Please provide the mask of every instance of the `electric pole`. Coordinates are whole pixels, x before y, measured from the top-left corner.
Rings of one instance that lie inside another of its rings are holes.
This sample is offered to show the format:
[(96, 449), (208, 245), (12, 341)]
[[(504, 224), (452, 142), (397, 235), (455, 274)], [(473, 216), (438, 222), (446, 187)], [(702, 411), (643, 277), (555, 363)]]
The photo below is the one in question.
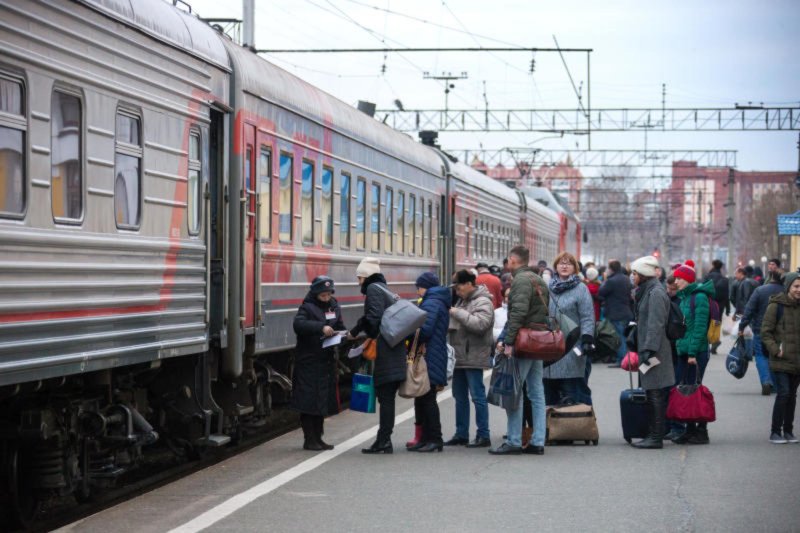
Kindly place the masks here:
[(734, 232), (734, 211), (735, 203), (734, 198), (735, 176), (735, 172), (733, 168), (729, 168), (727, 185), (728, 189), (728, 199), (726, 204), (727, 214), (726, 226), (727, 228), (727, 242), (728, 252), (727, 263), (728, 275), (736, 269), (735, 263), (736, 257), (735, 253)]
[[(467, 72), (463, 71), (459, 74), (454, 76), (451, 72), (444, 72), (440, 75), (432, 75), (428, 72), (423, 72), (423, 79), (431, 79), (445, 82), (445, 105), (444, 109), (445, 119), (445, 125), (447, 122), (446, 116), (449, 109), (448, 104), (450, 90), (455, 88), (455, 85), (450, 81), (465, 79), (469, 78)], [(445, 127), (444, 123), (442, 126)]]

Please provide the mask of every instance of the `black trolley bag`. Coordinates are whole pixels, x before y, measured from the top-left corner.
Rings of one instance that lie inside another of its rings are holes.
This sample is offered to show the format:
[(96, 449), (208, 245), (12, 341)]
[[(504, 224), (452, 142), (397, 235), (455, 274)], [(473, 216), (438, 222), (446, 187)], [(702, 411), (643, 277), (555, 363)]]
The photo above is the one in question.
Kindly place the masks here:
[(641, 388), (640, 377), (638, 389), (633, 387), (633, 372), (629, 371), (630, 388), (622, 391), (620, 397), (621, 419), (624, 439), (629, 443), (636, 438), (645, 438), (649, 432), (649, 409), (647, 403), (646, 392)]

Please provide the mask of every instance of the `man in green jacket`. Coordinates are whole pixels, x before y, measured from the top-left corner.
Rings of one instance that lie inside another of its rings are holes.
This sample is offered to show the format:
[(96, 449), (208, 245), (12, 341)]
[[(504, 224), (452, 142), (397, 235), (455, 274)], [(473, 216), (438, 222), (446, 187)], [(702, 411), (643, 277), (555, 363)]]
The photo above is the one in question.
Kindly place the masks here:
[(761, 331), (763, 346), (770, 358), (770, 368), (774, 374), (777, 393), (773, 410), (770, 442), (776, 444), (797, 443), (798, 439), (793, 434), (793, 422), (795, 411), (797, 391), (800, 384), (800, 275), (792, 271), (784, 276), (784, 293), (773, 296), (768, 304), (762, 324)]
[[(680, 308), (685, 318), (686, 334), (676, 342), (677, 351), (676, 382), (684, 381), (688, 383), (702, 383), (706, 367), (709, 360), (709, 344), (707, 338), (710, 313), (709, 299), (715, 296), (713, 281), (697, 282), (695, 270), (687, 265), (681, 265), (672, 272), (679, 290), (677, 295), (680, 299)], [(706, 423), (687, 423), (684, 433), (672, 439), (676, 444), (708, 444), (709, 440)], [(673, 423), (673, 432), (677, 429)]]
[[(499, 339), (498, 351), (508, 357), (513, 357), (513, 348), (520, 328), (545, 323), (549, 302), (549, 292), (546, 284), (528, 265), (530, 257), (528, 249), (523, 246), (516, 246), (509, 252), (508, 265), (513, 273), (513, 279), (509, 294), (508, 313), (505, 336)], [(527, 383), (527, 391), (532, 404), (533, 420), (533, 433), (530, 444), (523, 450), (525, 454), (543, 455), (546, 429), (545, 401), (543, 381), (543, 364), (541, 360), (521, 359), (514, 358), (521, 380)], [(516, 408), (507, 408), (507, 441), (497, 447), (489, 450), (492, 455), (513, 455), (523, 453), (521, 445), (523, 408), (521, 398)]]

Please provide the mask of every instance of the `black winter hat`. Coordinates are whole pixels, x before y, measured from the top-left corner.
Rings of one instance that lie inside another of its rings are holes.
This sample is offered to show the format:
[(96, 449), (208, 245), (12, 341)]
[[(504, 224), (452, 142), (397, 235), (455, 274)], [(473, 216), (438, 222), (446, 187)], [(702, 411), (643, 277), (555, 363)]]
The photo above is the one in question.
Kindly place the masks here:
[(313, 280), (311, 284), (310, 293), (315, 296), (324, 292), (335, 293), (334, 286), (334, 281), (330, 277), (326, 276), (319, 276)]

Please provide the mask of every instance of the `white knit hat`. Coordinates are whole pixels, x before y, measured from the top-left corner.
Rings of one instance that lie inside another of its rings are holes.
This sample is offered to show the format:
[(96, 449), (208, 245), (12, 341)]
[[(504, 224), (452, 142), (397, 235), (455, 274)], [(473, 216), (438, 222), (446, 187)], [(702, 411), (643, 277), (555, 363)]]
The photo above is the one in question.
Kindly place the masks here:
[(597, 279), (599, 275), (599, 273), (597, 269), (593, 267), (589, 267), (586, 271), (586, 277), (589, 281), (593, 281)]
[(380, 264), (380, 258), (365, 257), (359, 264), (356, 270), (356, 276), (359, 277), (367, 278), (374, 274), (381, 273)]
[(653, 256), (644, 256), (633, 262), (631, 270), (647, 277), (657, 277), (656, 268), (661, 268), (657, 258)]

